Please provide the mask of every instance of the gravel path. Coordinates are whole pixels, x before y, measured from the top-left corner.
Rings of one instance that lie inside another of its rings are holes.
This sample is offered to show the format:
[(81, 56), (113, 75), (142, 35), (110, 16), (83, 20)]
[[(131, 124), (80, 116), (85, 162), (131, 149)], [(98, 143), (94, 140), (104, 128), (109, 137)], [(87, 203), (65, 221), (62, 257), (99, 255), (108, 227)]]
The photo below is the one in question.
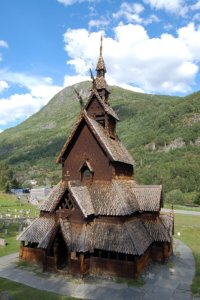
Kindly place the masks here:
[(16, 261), (18, 261), (18, 254), (13, 254), (0, 258), (0, 277), (6, 278), (13, 281), (21, 283), (39, 289), (58, 293), (58, 294), (71, 296), (85, 299), (104, 300), (133, 300), (131, 299), (142, 300), (166, 300), (186, 300), (193, 299), (190, 292), (190, 288), (195, 271), (195, 264), (191, 249), (179, 240), (175, 240), (174, 245), (174, 254), (170, 259), (168, 263), (164, 265), (162, 264), (152, 263), (145, 271), (142, 277), (145, 283), (142, 287), (127, 286), (127, 284), (117, 284), (110, 280), (97, 279), (76, 280), (60, 275), (45, 273), (36, 273), (31, 270), (17, 266)]

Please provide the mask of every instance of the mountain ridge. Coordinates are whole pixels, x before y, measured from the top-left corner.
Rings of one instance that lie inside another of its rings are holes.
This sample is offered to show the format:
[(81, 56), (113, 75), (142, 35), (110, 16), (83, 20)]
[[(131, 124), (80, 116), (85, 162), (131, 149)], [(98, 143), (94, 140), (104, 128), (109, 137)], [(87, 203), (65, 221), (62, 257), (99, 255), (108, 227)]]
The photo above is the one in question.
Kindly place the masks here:
[[(138, 181), (143, 184), (157, 184), (163, 178), (166, 193), (171, 190), (178, 189), (185, 193), (196, 193), (200, 191), (197, 182), (200, 181), (200, 167), (197, 166), (200, 162), (199, 156), (200, 152), (198, 141), (200, 129), (200, 91), (185, 97), (146, 94), (134, 92), (114, 86), (110, 86), (110, 104), (119, 116), (121, 121), (118, 125), (117, 133), (120, 138), (132, 155), (136, 163), (135, 170), (135, 176)], [(61, 174), (61, 170), (60, 166), (56, 165), (55, 160), (75, 124), (80, 112), (80, 106), (73, 88), (78, 90), (86, 102), (91, 86), (91, 82), (83, 82), (78, 84), (65, 88), (58, 93), (38, 112), (14, 128), (11, 128), (0, 134), (0, 160), (4, 161), (11, 165), (17, 175), (18, 179), (22, 182), (26, 179), (36, 178), (40, 184), (45, 183), (49, 181), (54, 182), (58, 181)], [(166, 146), (175, 143), (178, 138), (182, 143), (182, 147), (173, 147), (167, 151), (160, 151)]]

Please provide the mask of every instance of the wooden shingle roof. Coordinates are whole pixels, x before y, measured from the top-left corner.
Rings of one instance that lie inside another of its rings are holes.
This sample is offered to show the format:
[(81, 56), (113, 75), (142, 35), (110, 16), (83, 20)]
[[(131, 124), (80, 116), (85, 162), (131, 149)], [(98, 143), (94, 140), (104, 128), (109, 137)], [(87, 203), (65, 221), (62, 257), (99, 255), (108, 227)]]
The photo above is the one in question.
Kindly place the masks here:
[[(66, 219), (64, 220), (60, 219), (59, 222), (61, 230), (65, 243), (70, 251), (85, 252), (91, 251), (92, 253), (96, 249), (135, 255), (142, 255), (153, 242), (161, 242), (165, 241), (170, 242), (171, 237), (171, 233), (169, 230), (163, 223), (162, 217), (158, 217), (154, 220), (143, 219), (139, 218), (133, 218), (125, 222), (116, 223), (101, 221), (97, 220), (87, 224), (84, 224), (78, 228), (72, 224)], [(47, 248), (55, 228), (55, 218), (40, 217), (33, 222), (18, 238), (18, 240), (25, 241), (38, 244), (37, 248)], [(173, 225), (173, 221), (169, 215), (165, 215), (165, 220), (171, 228)]]
[(102, 71), (106, 72), (106, 68), (104, 60), (102, 56), (100, 54), (100, 56), (97, 63), (96, 70), (96, 71), (100, 70), (104, 70)]
[(150, 189), (149, 186), (142, 186), (141, 190), (140, 187), (132, 180), (113, 180), (111, 181), (94, 181), (92, 185), (87, 186), (83, 186), (80, 181), (74, 181), (70, 182), (70, 190), (72, 194), (76, 195), (75, 199), (79, 203), (85, 203), (85, 207), (86, 211), (83, 211), (84, 215), (89, 215), (89, 213), (97, 215), (117, 216), (121, 216), (130, 215), (137, 211), (142, 212), (159, 212), (160, 208), (162, 186), (152, 186)]
[(45, 217), (40, 217), (34, 220), (17, 238), (17, 240), (23, 241), (27, 241), (33, 243), (39, 243), (43, 244), (42, 247), (46, 248), (48, 244), (51, 234), (52, 231), (55, 225), (55, 217), (53, 216), (49, 216)]
[(90, 215), (121, 216), (130, 215), (137, 211), (142, 212), (160, 212), (161, 200), (162, 186), (138, 186), (134, 180), (113, 180), (111, 181), (94, 181), (91, 185), (87, 186), (79, 181), (69, 181), (67, 186), (61, 181), (52, 191), (46, 200), (40, 205), (40, 210), (50, 212), (54, 211), (59, 202), (67, 189), (74, 199), (84, 216), (85, 217)]
[(85, 121), (88, 126), (100, 144), (104, 150), (108, 155), (112, 161), (116, 161), (125, 163), (133, 165), (133, 161), (132, 157), (129, 153), (128, 151), (118, 138), (114, 139), (113, 139), (109, 136), (104, 128), (97, 122), (93, 119), (88, 116), (86, 112), (83, 112), (81, 117), (74, 130), (66, 142), (61, 151), (57, 159), (57, 163), (60, 163), (63, 156), (73, 138), (81, 123), (81, 122)]
[(97, 122), (93, 119), (87, 116), (86, 117), (87, 121), (90, 125), (90, 127), (92, 131), (95, 135), (104, 149), (108, 154), (110, 157), (112, 161), (116, 161), (125, 163), (133, 165), (134, 162), (132, 157), (128, 151), (118, 138), (116, 136), (116, 139), (112, 139), (107, 133), (105, 129)]
[(89, 224), (85, 224), (78, 230), (74, 230), (72, 225), (67, 221), (63, 222), (62, 228), (63, 236), (66, 236), (65, 240), (66, 244), (71, 251), (84, 252), (90, 251), (92, 252), (97, 249), (120, 253), (136, 255), (142, 255), (148, 248), (153, 242), (162, 241), (170, 241), (170, 235), (167, 229), (163, 226), (162, 221), (158, 218), (155, 220), (150, 222), (145, 220), (145, 221), (138, 218), (133, 219), (122, 223), (115, 224), (117, 223), (99, 221), (97, 220)]
[(77, 186), (73, 186), (69, 181), (69, 185), (68, 185), (70, 193), (75, 200), (82, 212), (84, 216), (85, 217), (86, 217), (95, 213), (91, 200), (89, 192), (86, 186), (79, 185)]
[(42, 203), (39, 207), (40, 211), (46, 211), (50, 212), (54, 211), (59, 202), (67, 188), (66, 184), (62, 181), (60, 181), (52, 190), (46, 200), (42, 202)]
[(118, 121), (119, 121), (119, 118), (115, 111), (112, 108), (112, 107), (103, 101), (98, 92), (96, 89), (93, 89), (90, 96), (88, 101), (85, 107), (85, 109), (86, 111), (90, 103), (94, 96), (95, 96), (95, 97), (99, 102), (104, 109), (107, 114), (110, 115)]
[(162, 185), (138, 185), (134, 187), (134, 194), (136, 198), (138, 203), (139, 203), (140, 211), (159, 211), (160, 209), (161, 203)]

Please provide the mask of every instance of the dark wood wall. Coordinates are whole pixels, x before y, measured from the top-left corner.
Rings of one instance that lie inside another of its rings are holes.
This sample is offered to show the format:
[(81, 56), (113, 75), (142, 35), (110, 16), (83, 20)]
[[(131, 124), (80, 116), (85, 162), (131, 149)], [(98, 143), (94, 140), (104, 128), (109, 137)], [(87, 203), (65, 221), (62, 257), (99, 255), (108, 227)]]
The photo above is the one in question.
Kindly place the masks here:
[(105, 112), (102, 106), (97, 99), (93, 98), (89, 104), (87, 108), (87, 111), (88, 115), (89, 115), (95, 118), (96, 114), (97, 115), (105, 114)]
[(86, 160), (88, 160), (94, 172), (93, 180), (110, 180), (112, 177), (112, 167), (109, 162), (109, 159), (95, 138), (86, 124), (85, 123), (81, 129), (80, 127), (80, 132), (76, 134), (78, 134), (77, 138), (73, 141), (71, 149), (64, 163), (63, 176), (65, 180), (77, 180), (81, 179), (81, 174), (80, 169)]

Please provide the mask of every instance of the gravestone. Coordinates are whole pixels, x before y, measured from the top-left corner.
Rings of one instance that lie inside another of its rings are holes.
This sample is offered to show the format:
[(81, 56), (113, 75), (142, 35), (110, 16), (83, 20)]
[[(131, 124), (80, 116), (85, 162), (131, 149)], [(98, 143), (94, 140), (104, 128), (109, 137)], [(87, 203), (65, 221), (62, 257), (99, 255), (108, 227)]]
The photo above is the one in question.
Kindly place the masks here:
[(6, 240), (2, 238), (0, 238), (0, 246), (6, 246)]
[(20, 224), (19, 229), (18, 227), (18, 232), (21, 232), (23, 229), (23, 224)]

